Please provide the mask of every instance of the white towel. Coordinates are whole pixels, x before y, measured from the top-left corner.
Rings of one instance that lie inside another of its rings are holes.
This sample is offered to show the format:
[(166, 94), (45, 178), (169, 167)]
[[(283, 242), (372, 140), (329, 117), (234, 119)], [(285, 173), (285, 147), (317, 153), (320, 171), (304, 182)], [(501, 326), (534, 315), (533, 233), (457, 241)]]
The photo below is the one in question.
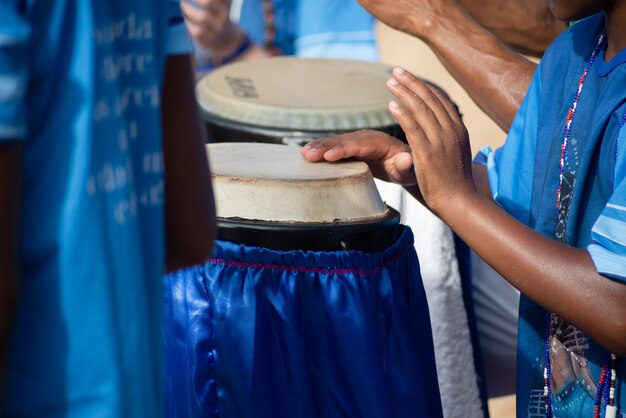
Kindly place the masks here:
[(467, 316), (463, 300), (462, 287), (452, 232), (448, 227), (400, 186), (376, 180), (376, 184), (383, 199), (388, 205), (400, 211), (403, 224), (410, 226), (415, 236), (415, 246), (420, 263), (422, 279), (428, 300), (441, 399), (445, 418), (476, 418), (484, 416), (480, 397)]
[(479, 340), (482, 352), (487, 393), (489, 397), (496, 397), (515, 394), (515, 389), (518, 312), (520, 293), (473, 252), (471, 256), (472, 272), (472, 297)]

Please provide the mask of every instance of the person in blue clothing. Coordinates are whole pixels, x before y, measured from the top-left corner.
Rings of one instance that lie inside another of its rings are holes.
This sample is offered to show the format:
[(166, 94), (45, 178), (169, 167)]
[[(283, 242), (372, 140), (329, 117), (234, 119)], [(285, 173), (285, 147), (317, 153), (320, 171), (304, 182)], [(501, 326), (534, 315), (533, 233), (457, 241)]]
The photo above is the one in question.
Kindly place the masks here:
[(184, 0), (181, 4), (187, 26), (194, 41), (195, 50), (196, 72), (201, 75), (220, 65), (235, 61), (275, 55), (293, 55), (312, 58), (354, 59), (376, 61), (378, 54), (374, 26), (376, 20), (354, 0), (237, 0), (231, 2), (227, 0)]
[(193, 75), (189, 57), (191, 47), (177, 1), (16, 1), (0, 2), (0, 415), (10, 417), (162, 417), (164, 404), (162, 314), (162, 273), (198, 263), (211, 255), (214, 231), (214, 211), (209, 172), (193, 91)]
[(626, 89), (626, 4), (625, 0), (575, 1), (551, 0), (550, 5), (554, 14), (563, 21), (580, 21), (561, 34), (548, 49), (538, 67), (504, 145), (494, 153), (489, 149), (481, 150), (472, 166), (467, 132), (451, 102), (405, 70), (396, 67), (387, 87), (403, 103), (390, 102), (389, 109), (406, 132), (410, 147), (382, 133), (366, 131), (313, 141), (301, 151), (304, 157), (312, 161), (357, 157), (368, 162), (376, 176), (403, 184), (443, 220), (485, 260), (522, 293), (518, 343), (517, 417), (557, 416), (562, 417), (624, 416), (623, 398), (626, 393), (626, 285), (626, 225)]

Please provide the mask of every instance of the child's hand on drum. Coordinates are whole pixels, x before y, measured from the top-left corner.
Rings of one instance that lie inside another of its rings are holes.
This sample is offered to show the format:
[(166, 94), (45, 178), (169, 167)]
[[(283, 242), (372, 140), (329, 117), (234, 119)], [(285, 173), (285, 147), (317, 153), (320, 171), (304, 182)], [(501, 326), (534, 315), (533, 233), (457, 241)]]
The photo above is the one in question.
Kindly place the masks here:
[(440, 209), (450, 204), (453, 197), (468, 196), (477, 192), (473, 182), (471, 154), (468, 133), (455, 106), (437, 89), (425, 83), (406, 70), (398, 67), (393, 70), (393, 75), (387, 84), (388, 88), (402, 103), (404, 107), (393, 101), (389, 104), (389, 109), (404, 131), (411, 149), (418, 185), (424, 200), (435, 213), (439, 213)]
[(412, 169), (413, 165), (409, 147), (397, 139), (385, 133), (372, 130), (361, 130), (355, 132), (323, 138), (316, 139), (304, 146), (300, 151), (301, 155), (307, 160), (315, 162), (324, 160), (332, 162), (349, 158), (353, 158), (367, 162), (374, 176), (380, 179), (408, 186), (416, 184), (416, 178)]

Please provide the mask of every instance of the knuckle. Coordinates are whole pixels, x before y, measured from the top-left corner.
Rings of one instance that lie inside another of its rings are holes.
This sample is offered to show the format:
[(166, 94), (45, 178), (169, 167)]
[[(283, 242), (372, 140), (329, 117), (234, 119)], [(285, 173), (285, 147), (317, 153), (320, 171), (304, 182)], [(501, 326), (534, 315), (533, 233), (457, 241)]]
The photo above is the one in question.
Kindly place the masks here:
[(430, 108), (425, 100), (419, 100), (415, 105), (415, 109), (416, 113), (424, 113), (430, 110)]
[(410, 124), (409, 122), (405, 128), (405, 130), (410, 134), (417, 134), (421, 129), (419, 125), (415, 122), (411, 122)]
[(415, 83), (418, 79), (413, 73), (409, 71), (405, 71), (404, 74), (404, 75), (410, 82)]
[(436, 103), (439, 99), (436, 94), (435, 94), (430, 90), (428, 90), (428, 91), (423, 99), (424, 103), (427, 105), (431, 103)]
[(438, 89), (430, 89), (432, 95), (442, 102), (442, 103), (446, 102), (450, 102), (449, 98), (442, 92)]

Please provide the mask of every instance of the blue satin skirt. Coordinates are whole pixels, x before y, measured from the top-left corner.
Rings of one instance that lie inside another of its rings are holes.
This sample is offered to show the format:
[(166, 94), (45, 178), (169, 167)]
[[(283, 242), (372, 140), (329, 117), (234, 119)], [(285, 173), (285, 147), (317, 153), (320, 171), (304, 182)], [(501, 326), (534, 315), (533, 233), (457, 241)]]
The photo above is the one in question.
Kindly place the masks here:
[(176, 272), (165, 277), (165, 337), (167, 368), (167, 416), (172, 417), (268, 418), (357, 417), (386, 418), (442, 416), (428, 308), (411, 231), (407, 226), (400, 239), (391, 247), (378, 253), (277, 251), (218, 241), (212, 259), (204, 265)]

